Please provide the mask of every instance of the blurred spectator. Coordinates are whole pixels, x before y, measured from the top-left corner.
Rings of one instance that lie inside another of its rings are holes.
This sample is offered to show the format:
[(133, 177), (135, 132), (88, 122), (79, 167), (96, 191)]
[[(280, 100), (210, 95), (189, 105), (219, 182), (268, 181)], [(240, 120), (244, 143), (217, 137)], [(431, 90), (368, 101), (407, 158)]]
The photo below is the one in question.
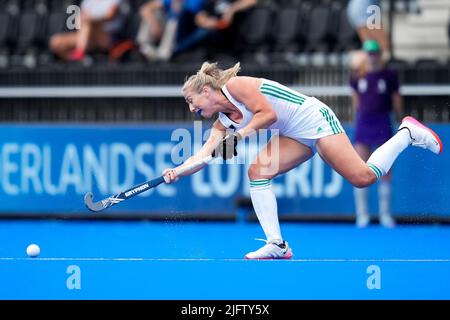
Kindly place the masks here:
[(203, 9), (195, 15), (195, 21), (197, 28), (194, 32), (183, 39), (179, 39), (173, 53), (174, 56), (200, 45), (207, 43), (213, 40), (218, 44), (226, 45), (229, 32), (233, 30), (232, 27), (236, 19), (236, 15), (257, 5), (257, 0), (206, 0), (206, 2)]
[[(352, 95), (352, 103), (356, 111), (355, 135), (354, 139), (355, 149), (365, 163), (373, 151), (389, 139), (393, 134), (391, 114), (394, 110), (399, 120), (403, 112), (402, 98), (399, 92), (399, 83), (397, 73), (385, 68), (382, 61), (380, 44), (374, 40), (366, 40), (363, 44), (363, 51), (357, 53), (353, 60), (350, 83), (353, 90)], [(378, 190), (380, 223), (386, 227), (395, 227), (395, 222), (391, 215), (390, 208), (391, 184), (391, 171), (379, 181)], [(354, 192), (356, 212), (356, 223), (358, 227), (366, 227), (370, 221), (368, 209), (368, 188), (355, 188)]]
[[(381, 12), (380, 0), (350, 0), (347, 7), (347, 13), (350, 24), (354, 27), (362, 43), (367, 40), (372, 39), (376, 40), (380, 44), (383, 56), (387, 59), (390, 55), (390, 46), (388, 36), (381, 21)], [(380, 15), (377, 19), (373, 19), (373, 15), (378, 14)], [(378, 20), (381, 25), (371, 25)], [(371, 6), (377, 6), (378, 8), (375, 12)]]
[(202, 8), (204, 0), (150, 0), (140, 8), (140, 14), (142, 19), (137, 37), (137, 43), (142, 54), (150, 61), (159, 60), (167, 60), (172, 56), (172, 52), (175, 44), (179, 39), (193, 30), (193, 16)]
[(51, 51), (64, 60), (75, 61), (79, 61), (84, 59), (87, 50), (109, 50), (115, 41), (115, 36), (119, 34), (122, 26), (123, 20), (120, 14), (120, 5), (123, 0), (84, 0), (81, 2), (80, 25), (80, 29), (74, 32), (70, 32), (60, 33), (52, 36), (50, 40), (50, 47)]

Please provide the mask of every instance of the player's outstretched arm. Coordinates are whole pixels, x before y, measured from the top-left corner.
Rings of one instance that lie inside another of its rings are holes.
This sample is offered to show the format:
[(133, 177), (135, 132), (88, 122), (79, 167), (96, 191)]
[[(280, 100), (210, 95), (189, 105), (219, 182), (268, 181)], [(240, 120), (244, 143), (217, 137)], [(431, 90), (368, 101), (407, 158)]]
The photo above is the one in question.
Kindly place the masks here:
[[(202, 159), (204, 159), (212, 154), (216, 147), (222, 140), (226, 133), (226, 129), (217, 119), (212, 126), (211, 133), (208, 139), (202, 147), (198, 152), (187, 159), (184, 163), (177, 167), (165, 169), (162, 174), (166, 177), (166, 183), (171, 183), (178, 180), (179, 176), (175, 171), (180, 171), (180, 169)], [(187, 176), (195, 173), (201, 170), (206, 164), (192, 170), (188, 170), (181, 175), (180, 176)]]

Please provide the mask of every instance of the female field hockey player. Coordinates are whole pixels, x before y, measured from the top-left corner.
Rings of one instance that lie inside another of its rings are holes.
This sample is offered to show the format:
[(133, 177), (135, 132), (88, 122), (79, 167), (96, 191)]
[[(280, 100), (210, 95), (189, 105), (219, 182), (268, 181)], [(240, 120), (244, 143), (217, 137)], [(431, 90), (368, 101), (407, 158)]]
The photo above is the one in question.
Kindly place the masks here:
[[(221, 70), (216, 63), (205, 62), (197, 73), (189, 77), (184, 84), (182, 91), (191, 112), (195, 112), (205, 118), (211, 118), (218, 113), (218, 118), (212, 126), (211, 135), (199, 151), (187, 160), (185, 164), (210, 155), (227, 159), (237, 155), (236, 148), (238, 142), (261, 129), (277, 130), (278, 134), (273, 136), (249, 168), (250, 193), (255, 212), (266, 236), (266, 244), (258, 250), (246, 254), (245, 259), (290, 259), (293, 254), (288, 242), (283, 239), (278, 220), (277, 203), (270, 181), (278, 175), (286, 172), (308, 160), (317, 152), (324, 161), (356, 187), (366, 187), (374, 183), (388, 172), (398, 155), (410, 145), (426, 148), (437, 154), (442, 153), (442, 144), (438, 136), (434, 132), (411, 117), (405, 117), (394, 136), (376, 150), (365, 163), (356, 152), (333, 111), (326, 105), (314, 97), (307, 96), (271, 80), (237, 75), (240, 68), (239, 63), (226, 70)], [(170, 184), (178, 178), (174, 169), (165, 169), (163, 173)], [(198, 169), (184, 173), (183, 176), (195, 173)]]

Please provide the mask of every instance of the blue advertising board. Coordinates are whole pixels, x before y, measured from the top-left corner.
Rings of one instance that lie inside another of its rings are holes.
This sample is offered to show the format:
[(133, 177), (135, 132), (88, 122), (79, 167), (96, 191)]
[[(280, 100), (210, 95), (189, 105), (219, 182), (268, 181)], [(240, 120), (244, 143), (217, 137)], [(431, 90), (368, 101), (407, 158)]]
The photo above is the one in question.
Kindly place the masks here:
[[(190, 154), (199, 147), (208, 135), (207, 128), (196, 122), (195, 124), (133, 125), (1, 125), (0, 160), (0, 213), (51, 213), (66, 213), (70, 214), (87, 213), (83, 200), (84, 193), (93, 191), (96, 200), (125, 190), (134, 185), (159, 176), (164, 169), (180, 163)], [(140, 214), (159, 213), (170, 215), (181, 215), (185, 213), (232, 213), (236, 210), (234, 200), (237, 196), (249, 196), (247, 168), (264, 142), (260, 136), (256, 142), (240, 146), (240, 157), (225, 164), (220, 161), (189, 177), (182, 178), (175, 184), (159, 186), (109, 209), (110, 213), (132, 212)], [(450, 141), (450, 125), (433, 125), (444, 142), (444, 153), (439, 157), (425, 150), (417, 148), (409, 148), (399, 156), (393, 167), (393, 213), (404, 215), (449, 215), (450, 181), (450, 156), (445, 150), (446, 141)], [(273, 185), (277, 195), (280, 215), (309, 213), (341, 215), (354, 213), (353, 194), (351, 185), (329, 167), (317, 155), (307, 162), (274, 180)], [(371, 191), (371, 211), (376, 211), (376, 184)], [(352, 136), (352, 127), (346, 126), (347, 133)]]

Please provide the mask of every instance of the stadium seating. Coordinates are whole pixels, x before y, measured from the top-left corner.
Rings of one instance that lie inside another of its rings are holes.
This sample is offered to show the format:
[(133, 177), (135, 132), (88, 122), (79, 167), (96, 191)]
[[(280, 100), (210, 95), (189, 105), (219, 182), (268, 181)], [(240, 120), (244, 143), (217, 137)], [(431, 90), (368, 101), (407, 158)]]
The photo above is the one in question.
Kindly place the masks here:
[[(227, 55), (241, 60), (266, 64), (291, 62), (296, 60), (288, 58), (296, 54), (333, 53), (341, 53), (358, 48), (360, 44), (353, 29), (348, 22), (345, 9), (346, 0), (315, 1), (307, 0), (260, 0), (258, 6), (249, 12), (239, 27), (234, 45), (229, 48), (221, 48), (213, 54), (223, 56)], [(65, 25), (67, 7), (72, 4), (79, 5), (82, 0), (6, 0), (0, 2), (0, 56), (4, 57), (10, 62), (6, 65), (16, 67), (23, 66), (23, 60), (26, 56), (35, 55), (38, 59), (36, 65), (27, 67), (38, 67), (43, 63), (46, 67), (49, 61), (53, 61), (51, 54), (48, 49), (48, 41), (53, 34), (67, 30)], [(134, 40), (136, 35), (140, 20), (139, 13), (139, 8), (146, 0), (126, 0), (121, 9), (126, 21), (122, 35), (124, 39)], [(123, 62), (144, 63), (137, 51), (130, 55), (125, 57)], [(198, 50), (191, 55), (198, 60), (212, 56)], [(100, 54), (96, 58), (108, 60), (108, 56)], [(178, 59), (173, 62), (178, 62), (184, 59)]]
[[(354, 30), (348, 22), (345, 7), (347, 1), (331, 0), (314, 1), (308, 0), (260, 0), (258, 6), (248, 14), (241, 24), (237, 33), (236, 42), (229, 52), (220, 52), (226, 54), (230, 54), (240, 60), (262, 62), (257, 58), (264, 54), (267, 63), (293, 61), (285, 58), (296, 54), (333, 53), (344, 53), (359, 47), (360, 43)], [(66, 9), (71, 4), (79, 5), (81, 0), (9, 0), (0, 2), (0, 54), (5, 56), (9, 59), (13, 54), (17, 62), (31, 51), (35, 54), (47, 56), (43, 61), (48, 61), (48, 41), (51, 35), (65, 30)], [(121, 38), (134, 40), (140, 20), (139, 13), (139, 8), (146, 0), (126, 0), (122, 6), (121, 10), (126, 22)], [(411, 7), (417, 8), (417, 1), (395, 1), (395, 9), (401, 11)], [(131, 61), (145, 62), (136, 53), (132, 55)], [(103, 59), (107, 60), (108, 56), (103, 54)], [(206, 55), (196, 55), (201, 58)]]
[[(115, 50), (115, 63), (111, 65), (111, 56), (106, 53), (89, 53), (90, 63), (78, 64), (70, 64), (71, 68), (80, 70), (87, 67), (102, 70), (106, 67), (114, 68), (119, 64), (123, 66), (128, 65), (139, 69), (146, 68), (176, 68), (180, 65), (197, 65), (204, 60), (213, 60), (231, 63), (238, 60), (248, 66), (255, 65), (267, 69), (277, 67), (284, 69), (305, 67), (325, 67), (348, 68), (348, 53), (361, 45), (355, 31), (350, 25), (347, 18), (346, 7), (347, 0), (260, 0), (256, 8), (244, 15), (236, 33), (235, 42), (228, 46), (214, 48), (210, 46), (199, 48), (180, 56), (168, 63), (149, 63), (142, 57), (137, 49), (129, 46), (125, 54), (120, 54), (120, 50)], [(12, 69), (23, 68), (28, 69), (41, 68), (54, 70), (65, 64), (55, 58), (48, 48), (49, 40), (55, 33), (66, 31), (67, 7), (72, 4), (79, 5), (81, 0), (0, 0), (0, 71), (7, 72)], [(400, 65), (394, 60), (391, 64), (401, 69), (402, 77), (409, 82), (416, 83), (424, 80), (443, 83), (448, 75), (441, 67), (432, 62), (418, 62), (417, 68), (412, 64)], [(123, 40), (134, 41), (140, 23), (139, 8), (146, 0), (125, 0), (121, 8), (122, 14), (126, 17), (122, 35)], [(401, 12), (417, 11), (417, 0), (403, 1), (397, 0), (394, 6), (395, 10)], [(417, 70), (424, 71), (428, 70), (425, 77), (413, 75)]]
[(335, 27), (335, 40), (336, 38), (335, 44), (334, 51), (339, 52), (343, 52), (353, 50), (360, 48), (361, 44), (355, 30), (350, 24), (348, 20), (346, 11), (343, 7), (339, 9), (335, 9), (336, 13), (335, 14), (336, 18), (338, 21), (338, 25), (332, 27)]
[(249, 12), (239, 29), (237, 50), (237, 54), (242, 56), (245, 61), (251, 61), (256, 53), (266, 51), (268, 50), (268, 41), (272, 17), (272, 10), (266, 7), (257, 7)]

